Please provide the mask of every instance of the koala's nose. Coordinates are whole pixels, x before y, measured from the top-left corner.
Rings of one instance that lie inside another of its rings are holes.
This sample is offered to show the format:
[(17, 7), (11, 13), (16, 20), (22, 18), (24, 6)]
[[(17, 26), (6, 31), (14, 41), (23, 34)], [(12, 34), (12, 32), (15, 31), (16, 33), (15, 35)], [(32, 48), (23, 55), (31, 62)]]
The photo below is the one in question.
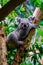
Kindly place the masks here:
[(24, 27), (26, 27), (26, 24), (24, 24)]

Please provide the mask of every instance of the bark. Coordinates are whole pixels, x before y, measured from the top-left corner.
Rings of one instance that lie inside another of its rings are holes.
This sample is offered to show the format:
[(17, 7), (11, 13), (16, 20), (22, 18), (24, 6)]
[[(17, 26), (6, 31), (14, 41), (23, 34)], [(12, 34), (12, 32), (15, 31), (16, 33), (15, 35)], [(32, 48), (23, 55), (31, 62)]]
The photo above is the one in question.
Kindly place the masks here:
[(20, 62), (22, 62), (22, 60), (24, 53), (24, 46), (20, 46), (14, 57), (14, 60), (12, 65), (19, 65)]
[(4, 19), (9, 13), (19, 5), (23, 3), (25, 0), (10, 0), (7, 4), (0, 9), (0, 21)]
[(5, 39), (5, 35), (3, 27), (0, 29), (0, 65), (8, 65), (7, 62), (6, 53), (7, 55), (7, 49)]

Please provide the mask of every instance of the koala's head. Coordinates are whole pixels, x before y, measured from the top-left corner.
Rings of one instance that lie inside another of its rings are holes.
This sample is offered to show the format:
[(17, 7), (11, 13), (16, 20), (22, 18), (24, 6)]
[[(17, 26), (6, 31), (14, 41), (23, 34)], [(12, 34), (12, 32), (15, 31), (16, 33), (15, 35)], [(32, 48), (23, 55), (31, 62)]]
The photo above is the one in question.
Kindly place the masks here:
[(25, 30), (26, 29), (29, 27), (29, 23), (27, 19), (23, 18), (17, 20), (19, 23), (18, 27), (21, 29)]
[(17, 26), (21, 29), (24, 30), (28, 30), (30, 27), (30, 22), (34, 19), (31, 17), (29, 18), (17, 18), (17, 21), (19, 25)]

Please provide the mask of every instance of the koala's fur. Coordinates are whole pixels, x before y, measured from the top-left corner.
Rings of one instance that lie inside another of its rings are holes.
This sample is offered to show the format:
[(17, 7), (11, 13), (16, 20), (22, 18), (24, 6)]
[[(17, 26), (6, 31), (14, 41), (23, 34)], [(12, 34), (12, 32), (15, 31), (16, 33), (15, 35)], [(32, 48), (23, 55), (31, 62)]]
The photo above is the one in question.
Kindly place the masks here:
[(10, 46), (11, 44), (11, 48), (13, 46), (16, 46), (23, 45), (24, 41), (24, 40), (29, 33), (30, 29), (32, 28), (36, 28), (36, 24), (33, 24), (32, 21), (34, 18), (30, 17), (29, 19), (21, 18), (17, 18), (17, 22), (19, 23), (18, 26), (18, 28), (14, 31), (10, 33), (7, 37), (7, 45)]

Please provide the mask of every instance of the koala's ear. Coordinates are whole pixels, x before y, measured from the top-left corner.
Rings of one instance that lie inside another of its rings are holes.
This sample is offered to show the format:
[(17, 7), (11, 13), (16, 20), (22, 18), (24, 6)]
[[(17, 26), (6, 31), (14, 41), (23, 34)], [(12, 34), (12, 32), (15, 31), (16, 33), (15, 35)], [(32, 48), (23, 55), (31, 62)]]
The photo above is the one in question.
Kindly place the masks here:
[(28, 18), (29, 21), (34, 20), (35, 17), (31, 16)]
[(19, 24), (21, 22), (21, 18), (20, 17), (16, 17), (16, 20)]
[(33, 16), (30, 18), (33, 20), (36, 18)]

